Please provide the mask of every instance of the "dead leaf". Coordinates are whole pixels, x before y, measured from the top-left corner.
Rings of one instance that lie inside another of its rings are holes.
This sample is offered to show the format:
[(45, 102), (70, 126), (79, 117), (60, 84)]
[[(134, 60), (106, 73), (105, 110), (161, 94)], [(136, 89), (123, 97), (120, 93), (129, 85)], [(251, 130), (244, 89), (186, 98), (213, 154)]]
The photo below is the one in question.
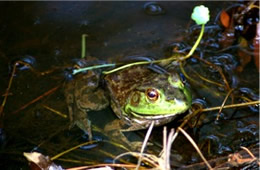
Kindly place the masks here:
[(226, 28), (228, 28), (230, 25), (230, 17), (227, 12), (223, 10), (220, 15), (220, 20), (222, 25)]
[(37, 152), (27, 153), (24, 152), (23, 154), (29, 162), (30, 168), (32, 170), (62, 170), (64, 169), (60, 166), (58, 166), (52, 162), (48, 156), (45, 156), (40, 153)]

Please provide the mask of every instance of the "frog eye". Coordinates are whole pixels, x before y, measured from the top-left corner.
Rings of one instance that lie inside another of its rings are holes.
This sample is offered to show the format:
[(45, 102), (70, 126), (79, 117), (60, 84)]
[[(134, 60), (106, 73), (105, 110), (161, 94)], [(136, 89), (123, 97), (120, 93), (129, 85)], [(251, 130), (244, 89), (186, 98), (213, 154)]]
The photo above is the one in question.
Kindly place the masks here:
[(151, 88), (148, 88), (146, 91), (146, 96), (150, 101), (154, 101), (158, 100), (159, 96), (159, 92), (155, 89)]

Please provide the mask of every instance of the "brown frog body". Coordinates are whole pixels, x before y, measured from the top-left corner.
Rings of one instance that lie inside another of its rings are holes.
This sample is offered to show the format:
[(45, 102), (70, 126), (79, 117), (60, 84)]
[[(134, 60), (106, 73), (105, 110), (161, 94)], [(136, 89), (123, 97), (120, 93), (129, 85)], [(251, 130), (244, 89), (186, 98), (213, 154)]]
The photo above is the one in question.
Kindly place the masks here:
[[(145, 66), (134, 66), (117, 72), (101, 76), (99, 71), (91, 70), (84, 74), (80, 73), (74, 80), (66, 84), (65, 91), (66, 100), (67, 102), (70, 115), (70, 120), (84, 131), (88, 133), (91, 139), (92, 138), (90, 126), (90, 122), (87, 117), (87, 112), (91, 110), (102, 110), (110, 104), (112, 109), (117, 116), (123, 123), (128, 125), (127, 131), (143, 129), (147, 128), (153, 120), (156, 126), (162, 125), (171, 121), (179, 114), (183, 113), (191, 106), (191, 96), (189, 90), (184, 85), (177, 74), (174, 72), (168, 72), (164, 74), (161, 74), (149, 69)], [(100, 83), (103, 79), (104, 81), (105, 88), (100, 88)]]

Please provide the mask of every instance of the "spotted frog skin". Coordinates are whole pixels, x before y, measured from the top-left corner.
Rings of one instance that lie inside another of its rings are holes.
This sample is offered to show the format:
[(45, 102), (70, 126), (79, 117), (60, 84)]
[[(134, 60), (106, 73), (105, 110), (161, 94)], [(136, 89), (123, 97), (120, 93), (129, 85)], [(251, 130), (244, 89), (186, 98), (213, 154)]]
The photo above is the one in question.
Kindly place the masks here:
[[(87, 112), (91, 110), (102, 110), (110, 104), (111, 108), (123, 124), (126, 124), (128, 128), (122, 130), (129, 131), (149, 128), (148, 127), (153, 120), (156, 126), (165, 124), (173, 120), (178, 115), (183, 113), (188, 110), (191, 104), (191, 95), (187, 87), (183, 83), (177, 74), (173, 71), (161, 74), (150, 69), (145, 66), (134, 66), (129, 68), (106, 75), (101, 79), (100, 72), (93, 70), (85, 74), (82, 73), (76, 76), (74, 80), (66, 84), (65, 91), (66, 100), (67, 102), (70, 115), (70, 120), (88, 134), (92, 138), (90, 126), (90, 122), (87, 118)], [(100, 84), (103, 80), (104, 88), (100, 88)]]

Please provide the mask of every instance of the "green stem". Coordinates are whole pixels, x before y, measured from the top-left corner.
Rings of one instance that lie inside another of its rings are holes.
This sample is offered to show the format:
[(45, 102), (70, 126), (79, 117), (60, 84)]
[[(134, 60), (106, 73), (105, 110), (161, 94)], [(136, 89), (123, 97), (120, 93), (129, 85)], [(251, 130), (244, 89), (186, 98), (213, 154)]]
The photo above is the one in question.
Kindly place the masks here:
[[(136, 62), (124, 65), (120, 67), (113, 69), (109, 71), (103, 71), (103, 74), (109, 74), (126, 68), (136, 65), (142, 65), (146, 64), (157, 63), (165, 61), (170, 61), (176, 59), (177, 59), (175, 55), (169, 58), (157, 60), (151, 61), (146, 61)], [(198, 38), (190, 51), (187, 55), (180, 59), (183, 60), (184, 60), (188, 58), (193, 55), (194, 52), (198, 46), (202, 38), (204, 32), (205, 26), (205, 24), (203, 24), (201, 30), (200, 34)]]
[[(136, 65), (142, 65), (155, 63), (159, 63), (164, 61), (168, 61), (169, 59), (168, 57), (167, 59), (163, 59), (150, 61), (141, 61), (127, 64), (116, 68), (112, 70), (106, 71), (101, 72), (104, 74), (110, 74), (117, 71), (130, 67)], [(172, 58), (171, 60), (173, 60)]]
[(97, 68), (111, 67), (115, 66), (115, 64), (104, 64), (102, 65), (96, 65), (88, 67), (77, 69), (73, 70), (72, 74), (74, 75), (80, 72), (87, 71), (88, 70), (99, 69)]
[[(131, 63), (127, 64), (111, 70), (107, 71), (103, 71), (102, 73), (104, 74), (108, 74), (127, 68), (136, 65), (141, 65), (154, 63), (158, 63), (162, 62), (171, 61), (177, 59), (175, 55), (169, 58), (157, 60), (151, 61), (143, 61)], [(200, 34), (198, 38), (190, 51), (187, 55), (180, 59), (180, 60), (184, 60), (188, 58), (193, 55), (194, 52), (198, 46), (203, 36), (203, 35), (205, 28), (205, 24), (203, 24), (201, 30)], [(115, 66), (117, 64), (105, 64), (103, 65), (99, 65), (88, 67), (83, 68), (75, 70), (73, 70), (73, 74), (76, 74), (83, 71), (100, 68), (107, 67)], [(86, 40), (85, 40), (87, 36), (88, 35), (84, 34), (82, 36), (82, 58), (86, 57), (85, 56), (85, 50)]]
[(186, 56), (181, 59), (182, 60), (184, 60), (188, 58), (192, 55), (193, 55), (194, 52), (198, 46), (202, 38), (205, 28), (205, 24), (202, 24), (202, 26), (200, 34), (198, 38), (190, 51)]
[(89, 35), (85, 34), (82, 34), (82, 43), (81, 47), (82, 45), (81, 50), (82, 48), (81, 54), (81, 58), (84, 58), (86, 55), (86, 37)]
[(152, 63), (149, 61), (139, 61), (141, 62), (136, 62), (124, 65), (108, 71), (104, 71), (101, 73), (105, 74), (109, 74), (123, 69), (129, 67), (136, 65), (140, 65)]

